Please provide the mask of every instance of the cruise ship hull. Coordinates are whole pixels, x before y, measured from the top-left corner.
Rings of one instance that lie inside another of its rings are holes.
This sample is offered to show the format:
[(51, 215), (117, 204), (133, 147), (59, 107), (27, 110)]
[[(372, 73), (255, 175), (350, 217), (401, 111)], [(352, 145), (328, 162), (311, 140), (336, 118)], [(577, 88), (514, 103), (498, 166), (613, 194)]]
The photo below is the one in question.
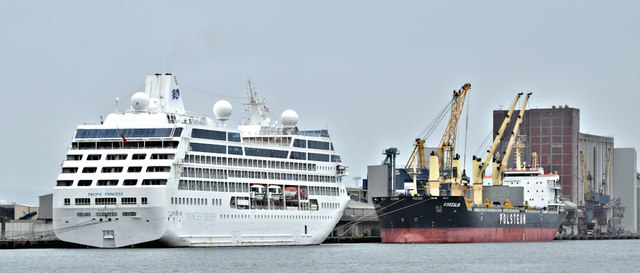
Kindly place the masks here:
[(381, 235), (383, 243), (466, 243), (501, 242), (541, 242), (553, 240), (557, 230), (565, 216), (563, 212), (540, 210), (533, 210), (473, 208), (467, 208), (463, 197), (455, 196), (445, 196), (431, 197), (420, 196), (416, 197), (384, 197), (374, 198), (374, 202), (381, 226)]

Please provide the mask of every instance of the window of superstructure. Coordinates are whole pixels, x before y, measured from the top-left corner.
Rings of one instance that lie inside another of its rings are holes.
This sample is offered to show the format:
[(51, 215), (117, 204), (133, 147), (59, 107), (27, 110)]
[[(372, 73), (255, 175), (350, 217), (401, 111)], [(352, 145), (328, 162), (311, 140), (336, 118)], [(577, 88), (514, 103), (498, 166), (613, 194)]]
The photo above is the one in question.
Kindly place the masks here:
[(62, 169), (62, 173), (77, 173), (78, 169), (77, 167), (63, 167)]
[(97, 167), (84, 167), (82, 171), (82, 173), (95, 173), (97, 171)]
[(171, 135), (172, 128), (151, 128), (149, 129), (78, 129), (75, 138), (121, 138), (123, 134), (125, 138), (129, 138), (144, 137), (142, 138), (159, 137), (170, 137)]
[(117, 186), (118, 184), (118, 180), (112, 179), (107, 179), (103, 180), (98, 180), (97, 182), (97, 186)]
[(78, 182), (78, 186), (91, 186), (92, 182), (92, 180), (79, 180)]
[(330, 149), (330, 145), (329, 142), (319, 141), (308, 140), (308, 148), (311, 149), (329, 150)]
[(318, 161), (329, 162), (329, 155), (327, 154), (321, 154), (309, 153), (308, 155), (308, 159), (314, 161)]
[(336, 162), (340, 163), (341, 161), (341, 159), (339, 155), (331, 155), (331, 162)]
[(71, 154), (67, 155), (67, 160), (70, 161), (77, 161), (82, 160), (83, 155), (78, 155)]
[(70, 198), (64, 198), (64, 204), (65, 206), (69, 206), (71, 202), (70, 203)]
[(101, 173), (118, 173), (122, 172), (123, 168), (124, 167), (104, 167), (101, 169)]
[(121, 200), (121, 204), (124, 205), (136, 205), (137, 203), (137, 198), (135, 197), (122, 197)]
[(151, 159), (174, 159), (174, 154), (162, 153), (156, 153), (151, 155)]
[(123, 185), (126, 186), (135, 186), (137, 183), (137, 179), (126, 179), (123, 181)]
[(213, 153), (217, 153), (226, 154), (226, 146), (222, 145), (206, 144), (196, 143), (192, 143), (190, 144), (192, 152), (193, 151), (202, 152)]
[(92, 161), (99, 160), (101, 159), (101, 155), (99, 154), (91, 154), (87, 156), (87, 160)]
[(141, 166), (130, 166), (129, 168), (128, 166), (127, 172), (133, 173), (137, 173), (141, 172), (142, 168)]
[(169, 172), (170, 170), (170, 166), (148, 166), (146, 172)]
[(294, 139), (293, 143), (293, 147), (306, 148), (307, 144), (307, 141), (303, 139)]
[(146, 158), (146, 154), (133, 154), (132, 157), (133, 160), (144, 160)]
[(145, 205), (148, 204), (148, 200), (147, 197), (142, 197), (141, 200), (141, 204)]
[(179, 137), (181, 134), (183, 129), (181, 128), (175, 128), (173, 135), (173, 137)]
[(126, 160), (127, 156), (127, 154), (109, 154), (106, 156), (106, 160)]
[(267, 149), (252, 148), (246, 147), (245, 150), (245, 154), (248, 156), (270, 157), (275, 158), (287, 158), (288, 154), (288, 151), (277, 150)]
[(85, 150), (91, 149), (95, 149), (96, 147), (96, 143), (94, 142), (80, 142), (79, 145), (79, 149), (87, 149)]
[(95, 201), (95, 205), (116, 205), (116, 198), (96, 198)]
[(221, 140), (225, 141), (226, 139), (226, 133), (222, 131), (205, 130), (201, 129), (194, 129), (196, 128), (192, 129), (192, 138), (200, 138), (216, 140)]
[(75, 205), (90, 205), (90, 198), (75, 198)]
[(234, 146), (228, 146), (228, 153), (230, 154), (241, 155), (243, 154), (242, 147)]
[(233, 132), (228, 132), (228, 141), (233, 142), (241, 142), (241, 138), (239, 133)]
[(142, 185), (166, 185), (167, 183), (167, 179), (144, 179), (142, 183)]
[(57, 182), (56, 186), (71, 186), (73, 184), (73, 180), (57, 180)]

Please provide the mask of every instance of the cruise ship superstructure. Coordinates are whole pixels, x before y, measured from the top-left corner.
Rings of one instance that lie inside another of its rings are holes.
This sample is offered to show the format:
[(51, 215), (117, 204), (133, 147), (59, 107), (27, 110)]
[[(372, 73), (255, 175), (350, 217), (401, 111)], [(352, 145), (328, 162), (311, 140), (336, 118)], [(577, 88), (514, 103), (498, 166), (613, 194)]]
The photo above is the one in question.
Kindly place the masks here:
[(110, 114), (99, 125), (79, 125), (55, 185), (53, 196), (53, 213), (55, 234), (60, 240), (96, 247), (114, 248), (152, 242), (173, 246), (242, 246), (265, 245), (306, 245), (323, 243), (343, 214), (348, 198), (342, 179), (348, 170), (336, 152), (327, 130), (301, 131), (296, 127), (298, 114), (289, 109), (282, 113), (280, 124), (265, 117), (268, 110), (249, 84), (249, 101), (244, 105), (249, 113), (249, 121), (235, 129), (227, 129), (225, 123), (232, 111), (231, 104), (223, 99), (215, 103), (213, 111), (217, 119), (188, 115), (185, 111), (176, 76), (156, 74), (146, 78), (145, 91), (132, 95), (130, 111)]

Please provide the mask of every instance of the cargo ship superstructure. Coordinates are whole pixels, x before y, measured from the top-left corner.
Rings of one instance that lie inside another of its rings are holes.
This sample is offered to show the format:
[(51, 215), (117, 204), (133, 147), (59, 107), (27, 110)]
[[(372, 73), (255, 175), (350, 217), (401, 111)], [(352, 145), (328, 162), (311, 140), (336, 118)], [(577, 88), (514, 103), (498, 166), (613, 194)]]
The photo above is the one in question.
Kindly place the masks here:
[(302, 131), (297, 129), (298, 114), (292, 110), (283, 111), (280, 125), (266, 117), (268, 109), (249, 83), (249, 99), (245, 106), (249, 113), (249, 119), (236, 129), (227, 129), (226, 123), (232, 111), (231, 104), (224, 100), (217, 101), (213, 109), (217, 120), (189, 115), (185, 111), (180, 90), (175, 76), (156, 74), (146, 78), (145, 92), (135, 93), (131, 99), (131, 109), (124, 113), (112, 113), (100, 124), (78, 126), (55, 186), (53, 196), (54, 230), (60, 240), (101, 248), (111, 248), (150, 243), (182, 247), (275, 245), (303, 245), (320, 244), (331, 232), (343, 213), (348, 198), (342, 179), (347, 173), (347, 169), (336, 152), (327, 130)]
[[(534, 165), (532, 168), (521, 168), (519, 149), (516, 153), (516, 168), (507, 171), (507, 164), (511, 150), (514, 146), (518, 130), (530, 93), (526, 95), (511, 135), (508, 146), (501, 159), (495, 157), (492, 162), (492, 176), (485, 177), (484, 173), (507, 126), (522, 93), (517, 95), (484, 161), (477, 157), (473, 156), (473, 171), (471, 181), (461, 169), (460, 156), (455, 153), (455, 136), (466, 92), (471, 88), (467, 83), (460, 91), (454, 91), (454, 97), (451, 103), (452, 116), (439, 146), (429, 157), (429, 166), (427, 170), (424, 152), (425, 139), (416, 139), (415, 149), (406, 166), (401, 172), (413, 178), (413, 186), (398, 196), (394, 191), (390, 191), (391, 196), (372, 198), (380, 222), (382, 243), (466, 243), (489, 242), (511, 242), (520, 241), (529, 242), (552, 241), (566, 214), (559, 199), (561, 193), (558, 174), (545, 174), (544, 170)], [(391, 189), (395, 189), (396, 178), (390, 178)], [(395, 153), (395, 147), (387, 150)], [(395, 174), (393, 168), (390, 173)]]

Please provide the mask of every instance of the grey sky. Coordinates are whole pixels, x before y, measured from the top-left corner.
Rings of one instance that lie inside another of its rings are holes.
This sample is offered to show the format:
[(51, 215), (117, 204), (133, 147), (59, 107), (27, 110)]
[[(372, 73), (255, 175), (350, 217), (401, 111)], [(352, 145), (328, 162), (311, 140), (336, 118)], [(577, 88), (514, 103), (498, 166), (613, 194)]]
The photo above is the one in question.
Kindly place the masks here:
[[(244, 97), (246, 77), (251, 77), (261, 95), (266, 98), (274, 120), (289, 107), (299, 112), (301, 129), (329, 128), (336, 148), (354, 176), (366, 177), (366, 165), (381, 163), (382, 149), (397, 146), (402, 153), (398, 163), (406, 162), (412, 142), (450, 98), (452, 90), (471, 82), (468, 159), (491, 129), (491, 111), (511, 102), (516, 92), (534, 92), (530, 107), (545, 108), (560, 104), (581, 109), (581, 132), (615, 137), (615, 146), (640, 148), (638, 119), (640, 44), (639, 1), (445, 1), (433, 3), (426, 1), (121, 1), (0, 1), (0, 72), (4, 126), (0, 135), (4, 147), (0, 157), (0, 199), (37, 204), (37, 196), (51, 192), (76, 126), (84, 122), (93, 123), (115, 109), (114, 98), (121, 97), (120, 109), (124, 110), (132, 94), (143, 89), (145, 76), (157, 72), (172, 72), (179, 77), (187, 110), (211, 116), (212, 103), (224, 97), (234, 105), (231, 123), (238, 124), (243, 114), (239, 99), (218, 96), (188, 88), (192, 87), (227, 96)], [(442, 132), (440, 128), (426, 144), (435, 145)]]

